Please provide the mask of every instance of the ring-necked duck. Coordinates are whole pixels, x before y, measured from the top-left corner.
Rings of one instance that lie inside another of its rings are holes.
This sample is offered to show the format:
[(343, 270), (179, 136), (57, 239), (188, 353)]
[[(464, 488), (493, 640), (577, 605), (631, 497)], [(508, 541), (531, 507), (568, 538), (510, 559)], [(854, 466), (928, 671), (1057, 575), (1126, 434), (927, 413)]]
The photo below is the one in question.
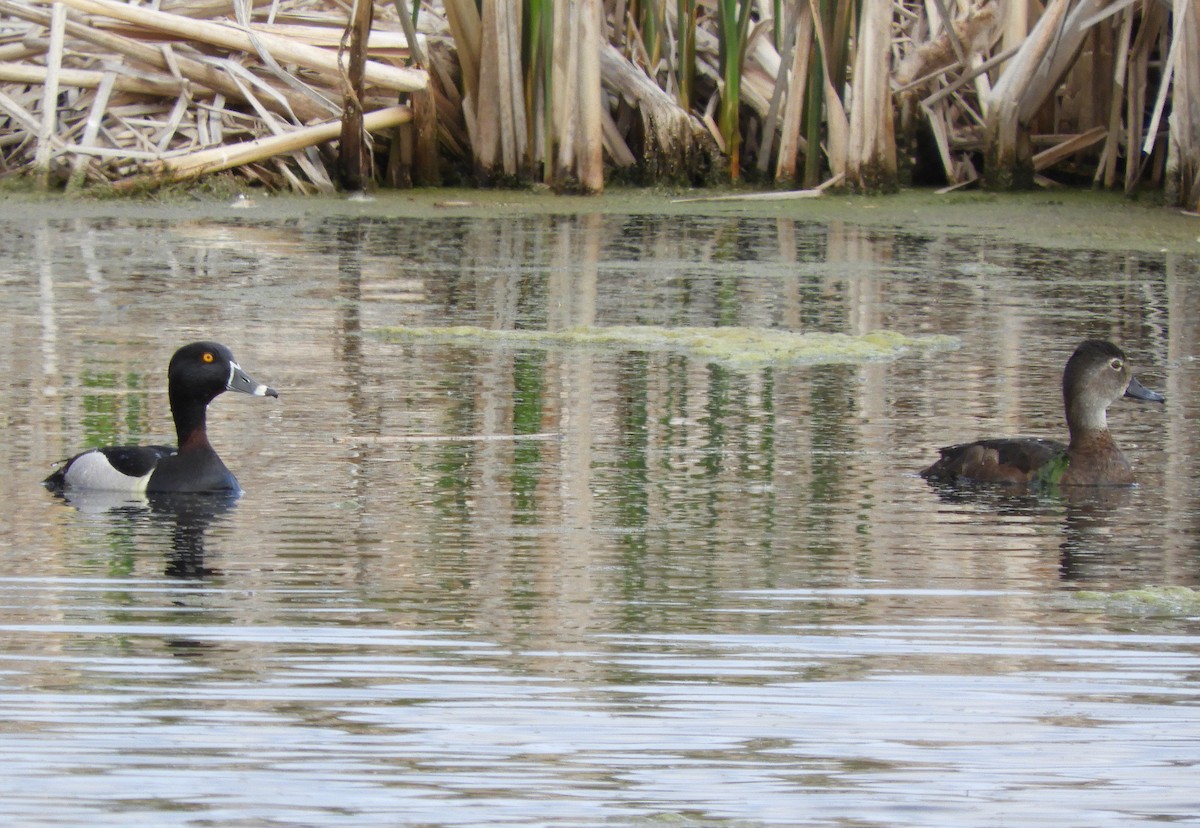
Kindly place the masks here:
[(178, 438), (178, 449), (168, 446), (124, 446), (93, 449), (72, 457), (43, 482), (52, 490), (101, 490), (135, 492), (175, 492), (180, 493), (240, 491), (236, 478), (226, 467), (209, 442), (206, 430), (206, 413), (208, 404), (227, 389), (257, 396), (279, 397), (277, 391), (252, 379), (238, 366), (229, 348), (214, 342), (196, 342), (180, 348), (171, 359), (168, 371), (169, 400)]
[(1096, 486), (1133, 484), (1134, 477), (1129, 464), (1108, 431), (1106, 413), (1108, 406), (1122, 396), (1148, 401), (1165, 402), (1163, 396), (1146, 388), (1132, 375), (1126, 355), (1118, 346), (1104, 340), (1090, 339), (1082, 342), (1067, 362), (1062, 380), (1065, 411), (1070, 437), (1069, 446), (1056, 441), (1034, 438), (989, 439), (941, 448), (941, 458), (919, 474), (926, 479), (947, 482), (968, 481), (1017, 485), (1055, 485)]

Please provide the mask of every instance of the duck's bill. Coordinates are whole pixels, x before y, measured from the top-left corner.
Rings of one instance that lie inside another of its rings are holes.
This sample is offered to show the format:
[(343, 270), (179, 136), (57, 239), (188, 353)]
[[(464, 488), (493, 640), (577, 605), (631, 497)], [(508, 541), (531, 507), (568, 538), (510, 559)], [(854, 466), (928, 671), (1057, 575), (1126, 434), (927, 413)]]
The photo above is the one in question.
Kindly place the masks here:
[(1130, 382), (1125, 392), (1125, 396), (1145, 401), (1165, 403), (1165, 397), (1159, 393), (1146, 388), (1135, 378), (1131, 378)]
[(250, 394), (254, 396), (268, 396), (278, 398), (278, 393), (275, 389), (257, 382), (249, 376), (235, 363), (231, 363), (230, 376), (227, 385), (228, 390)]

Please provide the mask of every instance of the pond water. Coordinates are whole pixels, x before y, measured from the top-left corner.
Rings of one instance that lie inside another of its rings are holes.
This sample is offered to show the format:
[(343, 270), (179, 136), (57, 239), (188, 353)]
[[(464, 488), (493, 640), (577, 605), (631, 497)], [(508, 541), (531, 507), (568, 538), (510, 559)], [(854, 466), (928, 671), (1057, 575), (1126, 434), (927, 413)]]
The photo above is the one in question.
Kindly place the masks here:
[[(1200, 405), (1200, 260), (1185, 253), (1041, 246), (962, 230), (779, 216), (430, 210), (411, 217), (379, 216), (368, 203), (336, 212), (214, 210), (197, 215), (17, 216), (0, 221), (0, 374), (4, 515), (0, 538), (0, 822), (27, 825), (776, 825), (945, 826), (1019, 824), (1112, 826), (1200, 819), (1200, 569), (1197, 453)], [(1145, 385), (1167, 394), (1166, 406), (1118, 401), (1109, 419), (1141, 482), (1130, 490), (1035, 496), (936, 490), (915, 474), (943, 445), (988, 434), (1062, 436), (1060, 370), (1076, 342), (1091, 335), (1119, 341)], [(224, 341), (251, 376), (280, 390), (279, 400), (225, 394), (210, 407), (210, 437), (246, 490), (242, 498), (146, 502), (52, 496), (39, 485), (57, 460), (93, 444), (172, 441), (164, 367), (176, 346), (201, 337)], [(863, 362), (724, 363), (674, 348), (388, 335), (392, 327), (552, 330), (615, 325), (748, 327), (859, 335), (876, 329), (955, 336), (956, 347)]]

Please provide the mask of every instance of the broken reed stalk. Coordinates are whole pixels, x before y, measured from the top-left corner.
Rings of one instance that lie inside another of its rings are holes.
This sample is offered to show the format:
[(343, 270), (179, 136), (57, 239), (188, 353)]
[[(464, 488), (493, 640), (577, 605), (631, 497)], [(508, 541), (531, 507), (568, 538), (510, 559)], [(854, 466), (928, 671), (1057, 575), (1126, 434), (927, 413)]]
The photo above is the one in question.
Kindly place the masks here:
[(1108, 131), (1105, 126), (1097, 126), (1081, 134), (1072, 136), (1066, 140), (1033, 156), (1032, 162), (1035, 170), (1040, 172), (1056, 164), (1060, 161), (1105, 139)]
[[(543, 146), (541, 152), (546, 169), (545, 179), (558, 189), (565, 189), (575, 157), (575, 130), (579, 115), (579, 103), (577, 93), (580, 53), (577, 41), (579, 30), (577, 16), (572, 8), (573, 3), (556, 0), (551, 9), (551, 36), (546, 44), (547, 56), (551, 65), (551, 80), (543, 103), (548, 109), (547, 124), (550, 130), (543, 138)], [(531, 162), (537, 154), (536, 150), (530, 153)]]
[[(553, 6), (553, 36), (548, 42), (553, 71), (552, 76), (546, 80), (552, 84), (547, 102), (551, 116), (546, 120), (553, 130), (542, 143), (543, 162), (547, 169), (547, 179), (557, 190), (577, 190), (588, 193), (601, 193), (604, 188), (603, 152), (604, 141), (603, 132), (600, 65), (602, 8), (599, 0), (556, 0)], [(536, 77), (537, 65), (530, 68)], [(532, 141), (531, 150), (538, 142)]]
[(482, 26), (480, 14), (474, 0), (442, 0), (462, 74), (463, 94), (468, 110), (467, 118), (470, 123), (479, 100), (479, 84), (482, 48)]
[[(758, 152), (757, 167), (759, 172), (766, 173), (771, 163), (777, 132), (782, 138), (787, 126), (784, 120), (784, 106), (788, 96), (788, 88), (794, 77), (795, 69), (792, 56), (798, 37), (796, 22), (795, 3), (789, 4), (786, 23), (780, 26), (783, 12), (783, 0), (775, 0), (775, 17), (771, 23), (774, 34), (774, 45), (779, 58), (779, 64), (774, 73), (774, 82), (763, 130), (763, 135)], [(785, 148), (794, 153), (796, 145), (784, 138)]]
[[(56, 73), (59, 86), (84, 89), (98, 88), (107, 76), (113, 75), (114, 90), (140, 95), (169, 97), (180, 94), (185, 88), (185, 83), (177, 79), (134, 77), (107, 71), (62, 68)], [(47, 67), (0, 61), (0, 82), (36, 85), (47, 85), (49, 72)]]
[(813, 33), (813, 16), (811, 6), (803, 2), (793, 11), (795, 33), (792, 48), (790, 75), (786, 87), (786, 95), (779, 148), (775, 171), (775, 181), (790, 184), (797, 179), (797, 164), (801, 152), (807, 153), (807, 146), (801, 135), (809, 69), (812, 59)]
[(59, 76), (62, 62), (65, 30), (66, 10), (62, 5), (54, 4), (51, 14), (48, 59), (42, 97), (42, 119), (38, 133), (38, 143), (34, 161), (34, 168), (39, 186), (45, 189), (49, 187), (50, 177), (50, 165), (52, 146), (51, 141), (56, 135)]
[[(220, 146), (177, 157), (162, 160), (146, 165), (140, 179), (118, 182), (117, 189), (133, 189), (155, 179), (181, 181), (282, 155), (333, 140), (339, 136), (342, 122), (338, 119), (307, 127), (282, 135), (259, 139), (230, 146)], [(365, 114), (362, 128), (369, 132), (376, 132), (409, 122), (413, 116), (408, 106), (395, 106)]]
[(889, 86), (888, 45), (891, 35), (891, 0), (864, 0), (858, 36), (859, 47), (856, 51), (854, 78), (854, 106), (851, 112), (849, 128), (846, 171), (852, 187), (861, 192), (890, 192), (898, 189), (897, 166), (893, 128), (892, 101)]
[(342, 128), (340, 133), (338, 165), (342, 186), (351, 191), (362, 191), (370, 177), (371, 158), (367, 142), (368, 138), (363, 128), (363, 106), (366, 47), (370, 32), (374, 9), (373, 0), (354, 0), (346, 30), (338, 54), (339, 64), (343, 64), (343, 105)]
[[(306, 68), (334, 83), (340, 82), (341, 75), (336, 56), (326, 50), (263, 32), (250, 34), (232, 26), (131, 6), (111, 0), (35, 0), (42, 3), (62, 3), (79, 11), (112, 18), (153, 30), (229, 49), (234, 49), (256, 54), (260, 47), (269, 53), (275, 60), (293, 63)], [(428, 82), (426, 73), (419, 70), (406, 69), (368, 60), (364, 66), (364, 78), (372, 85), (400, 92), (424, 89)]]
[[(512, 177), (518, 176), (521, 162), (526, 156), (527, 134), (521, 66), (521, 21), (512, 4), (506, 0), (483, 0), (481, 16), (481, 71), (478, 80), (478, 98), (475, 109), (475, 129), (472, 139), (476, 163), (483, 178), (491, 178), (497, 174)], [(483, 65), (490, 67), (492, 71), (483, 72)]]
[(1183, 41), (1174, 75), (1175, 83), (1172, 114), (1169, 127), (1167, 169), (1167, 194), (1170, 201), (1193, 212), (1200, 212), (1200, 103), (1200, 13), (1194, 1), (1174, 0), (1175, 37)]
[[(116, 73), (109, 71), (104, 73), (95, 95), (86, 121), (83, 135), (79, 143), (80, 148), (90, 148), (94, 146), (112, 92), (116, 85)], [(88, 156), (80, 152), (74, 159), (67, 187), (68, 191), (76, 190), (84, 184), (87, 174)]]
[[(432, 75), (430, 88), (411, 93), (410, 101), (413, 111), (413, 126), (412, 157), (404, 160), (408, 169), (409, 182), (418, 186), (437, 186), (441, 184), (438, 150), (438, 120), (436, 95)], [(419, 68), (428, 71), (429, 57), (418, 36), (416, 24), (420, 6), (418, 1), (410, 14), (407, 0), (393, 0), (408, 43), (412, 62)], [(401, 183), (394, 178), (400, 173), (389, 164), (388, 181), (395, 186)]]

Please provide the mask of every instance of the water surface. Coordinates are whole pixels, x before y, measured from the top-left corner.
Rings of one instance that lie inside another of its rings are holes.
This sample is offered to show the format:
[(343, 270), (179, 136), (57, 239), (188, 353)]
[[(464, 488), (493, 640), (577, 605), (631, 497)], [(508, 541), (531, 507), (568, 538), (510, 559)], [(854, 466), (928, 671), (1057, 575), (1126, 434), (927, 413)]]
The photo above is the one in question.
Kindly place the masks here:
[[(739, 215), (439, 213), (404, 219), (371, 214), (369, 204), (336, 214), (263, 213), (10, 219), (0, 223), (0, 362), (4, 520), (0, 535), (0, 820), (23, 825), (638, 825), (1122, 825), (1196, 819), (1200, 602), (1165, 587), (1197, 588), (1198, 259), (1175, 252), (1050, 248), (950, 229)], [(1143, 383), (1168, 395), (1165, 407), (1119, 401), (1109, 421), (1140, 477), (1135, 489), (1064, 496), (938, 491), (914, 474), (944, 444), (987, 434), (1062, 436), (1060, 369), (1084, 336), (1118, 340)], [(225, 395), (210, 410), (210, 436), (247, 491), (239, 500), (56, 499), (38, 485), (55, 461), (92, 444), (172, 440), (164, 368), (175, 346), (197, 338), (219, 338), (280, 400)], [(738, 326), (858, 335), (876, 329), (956, 336), (959, 348), (856, 364), (724, 364), (665, 349), (396, 340), (385, 328), (461, 326), (530, 331), (613, 325)]]

